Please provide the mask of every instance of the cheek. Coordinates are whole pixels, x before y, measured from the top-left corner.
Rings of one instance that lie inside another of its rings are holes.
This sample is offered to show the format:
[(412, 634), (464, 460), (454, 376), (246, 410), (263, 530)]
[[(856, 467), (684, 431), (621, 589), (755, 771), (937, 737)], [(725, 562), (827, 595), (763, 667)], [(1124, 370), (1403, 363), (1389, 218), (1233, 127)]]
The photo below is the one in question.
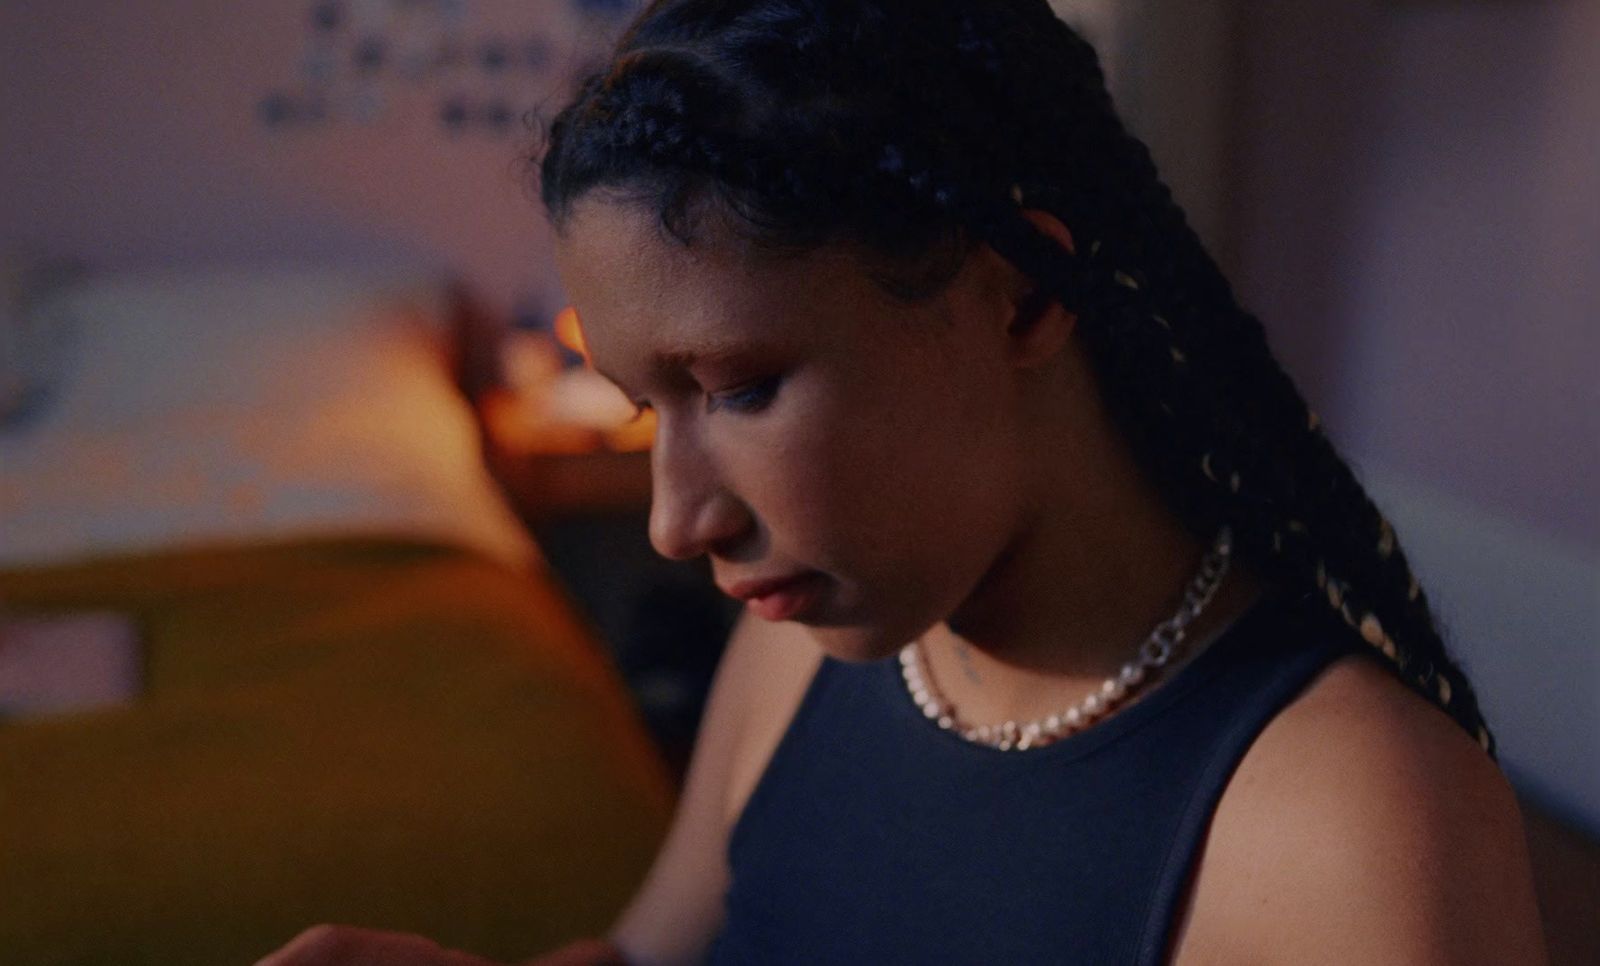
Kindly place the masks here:
[(852, 529), (862, 508), (864, 481), (872, 479), (859, 458), (859, 424), (833, 402), (831, 394), (802, 385), (785, 387), (787, 394), (782, 406), (766, 417), (728, 425), (722, 445), (724, 476), (739, 498), (751, 509), (779, 557), (794, 558), (796, 562), (825, 569), (838, 564), (835, 534)]
[(730, 445), (730, 474), (774, 543), (775, 552), (844, 576), (871, 581), (912, 579), (925, 584), (973, 579), (1003, 541), (1013, 502), (1013, 451), (990, 405), (944, 386), (896, 384), (895, 375), (883, 373), (853, 385), (797, 385), (782, 412)]
[(849, 452), (852, 462), (863, 468), (862, 485), (880, 495), (877, 504), (885, 513), (905, 518), (921, 545), (962, 544), (995, 525), (1012, 499), (1017, 452), (1013, 429), (992, 392), (985, 373), (956, 369), (913, 371), (878, 408), (879, 418), (856, 423)]

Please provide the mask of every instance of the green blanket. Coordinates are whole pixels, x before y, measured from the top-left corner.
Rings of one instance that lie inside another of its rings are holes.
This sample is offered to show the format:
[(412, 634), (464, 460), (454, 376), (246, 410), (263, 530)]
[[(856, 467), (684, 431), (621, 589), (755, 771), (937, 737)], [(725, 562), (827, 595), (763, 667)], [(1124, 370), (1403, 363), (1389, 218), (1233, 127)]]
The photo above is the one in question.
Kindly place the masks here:
[(523, 575), (459, 550), (389, 541), (330, 540), (248, 548), (193, 551), (0, 574), (0, 604), (15, 614), (112, 609), (132, 614), (141, 625), (148, 663), (145, 695), (135, 707), (0, 723), (0, 964), (225, 964), (251, 962), (311, 923), (330, 921), (425, 933), (449, 945), (508, 961), (605, 928), (643, 876), (670, 814), (669, 780), (614, 672), (553, 582)]

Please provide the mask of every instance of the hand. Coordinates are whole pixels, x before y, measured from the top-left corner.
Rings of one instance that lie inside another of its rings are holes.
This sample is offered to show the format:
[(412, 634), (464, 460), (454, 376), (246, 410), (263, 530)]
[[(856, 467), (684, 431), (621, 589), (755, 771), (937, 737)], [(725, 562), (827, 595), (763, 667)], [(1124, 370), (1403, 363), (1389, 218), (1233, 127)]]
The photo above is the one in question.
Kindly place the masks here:
[(629, 966), (620, 948), (606, 940), (586, 939), (577, 941), (540, 957), (526, 962), (521, 966)]
[(490, 961), (467, 953), (449, 950), (422, 936), (333, 925), (318, 925), (305, 930), (283, 947), (260, 960), (255, 966), (499, 966)]

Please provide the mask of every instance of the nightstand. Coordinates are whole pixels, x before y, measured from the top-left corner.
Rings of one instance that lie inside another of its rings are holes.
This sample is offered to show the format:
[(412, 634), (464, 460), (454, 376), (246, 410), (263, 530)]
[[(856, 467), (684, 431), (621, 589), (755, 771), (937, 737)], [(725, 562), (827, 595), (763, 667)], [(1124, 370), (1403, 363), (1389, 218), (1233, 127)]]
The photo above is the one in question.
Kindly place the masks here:
[(520, 516), (531, 525), (571, 515), (648, 510), (650, 495), (650, 459), (648, 449), (619, 450), (612, 445), (607, 434), (588, 427), (541, 422), (517, 395), (507, 390), (490, 390), (477, 400), (486, 465)]

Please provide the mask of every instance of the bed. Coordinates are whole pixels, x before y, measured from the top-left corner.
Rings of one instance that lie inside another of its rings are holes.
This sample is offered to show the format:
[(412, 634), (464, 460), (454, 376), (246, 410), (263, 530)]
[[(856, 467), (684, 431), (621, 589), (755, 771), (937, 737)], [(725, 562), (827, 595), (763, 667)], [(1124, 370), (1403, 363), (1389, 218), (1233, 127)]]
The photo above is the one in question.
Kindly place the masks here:
[(423, 272), (249, 267), (91, 274), (28, 302), (30, 332), (51, 334), (29, 394), (0, 421), (0, 962), (38, 964), (249, 963), (315, 921), (415, 931), (494, 959), (513, 960), (605, 927), (642, 877), (671, 813), (672, 784), (614, 668), (483, 471), (475, 419), (460, 393), (460, 303), (452, 286)]

